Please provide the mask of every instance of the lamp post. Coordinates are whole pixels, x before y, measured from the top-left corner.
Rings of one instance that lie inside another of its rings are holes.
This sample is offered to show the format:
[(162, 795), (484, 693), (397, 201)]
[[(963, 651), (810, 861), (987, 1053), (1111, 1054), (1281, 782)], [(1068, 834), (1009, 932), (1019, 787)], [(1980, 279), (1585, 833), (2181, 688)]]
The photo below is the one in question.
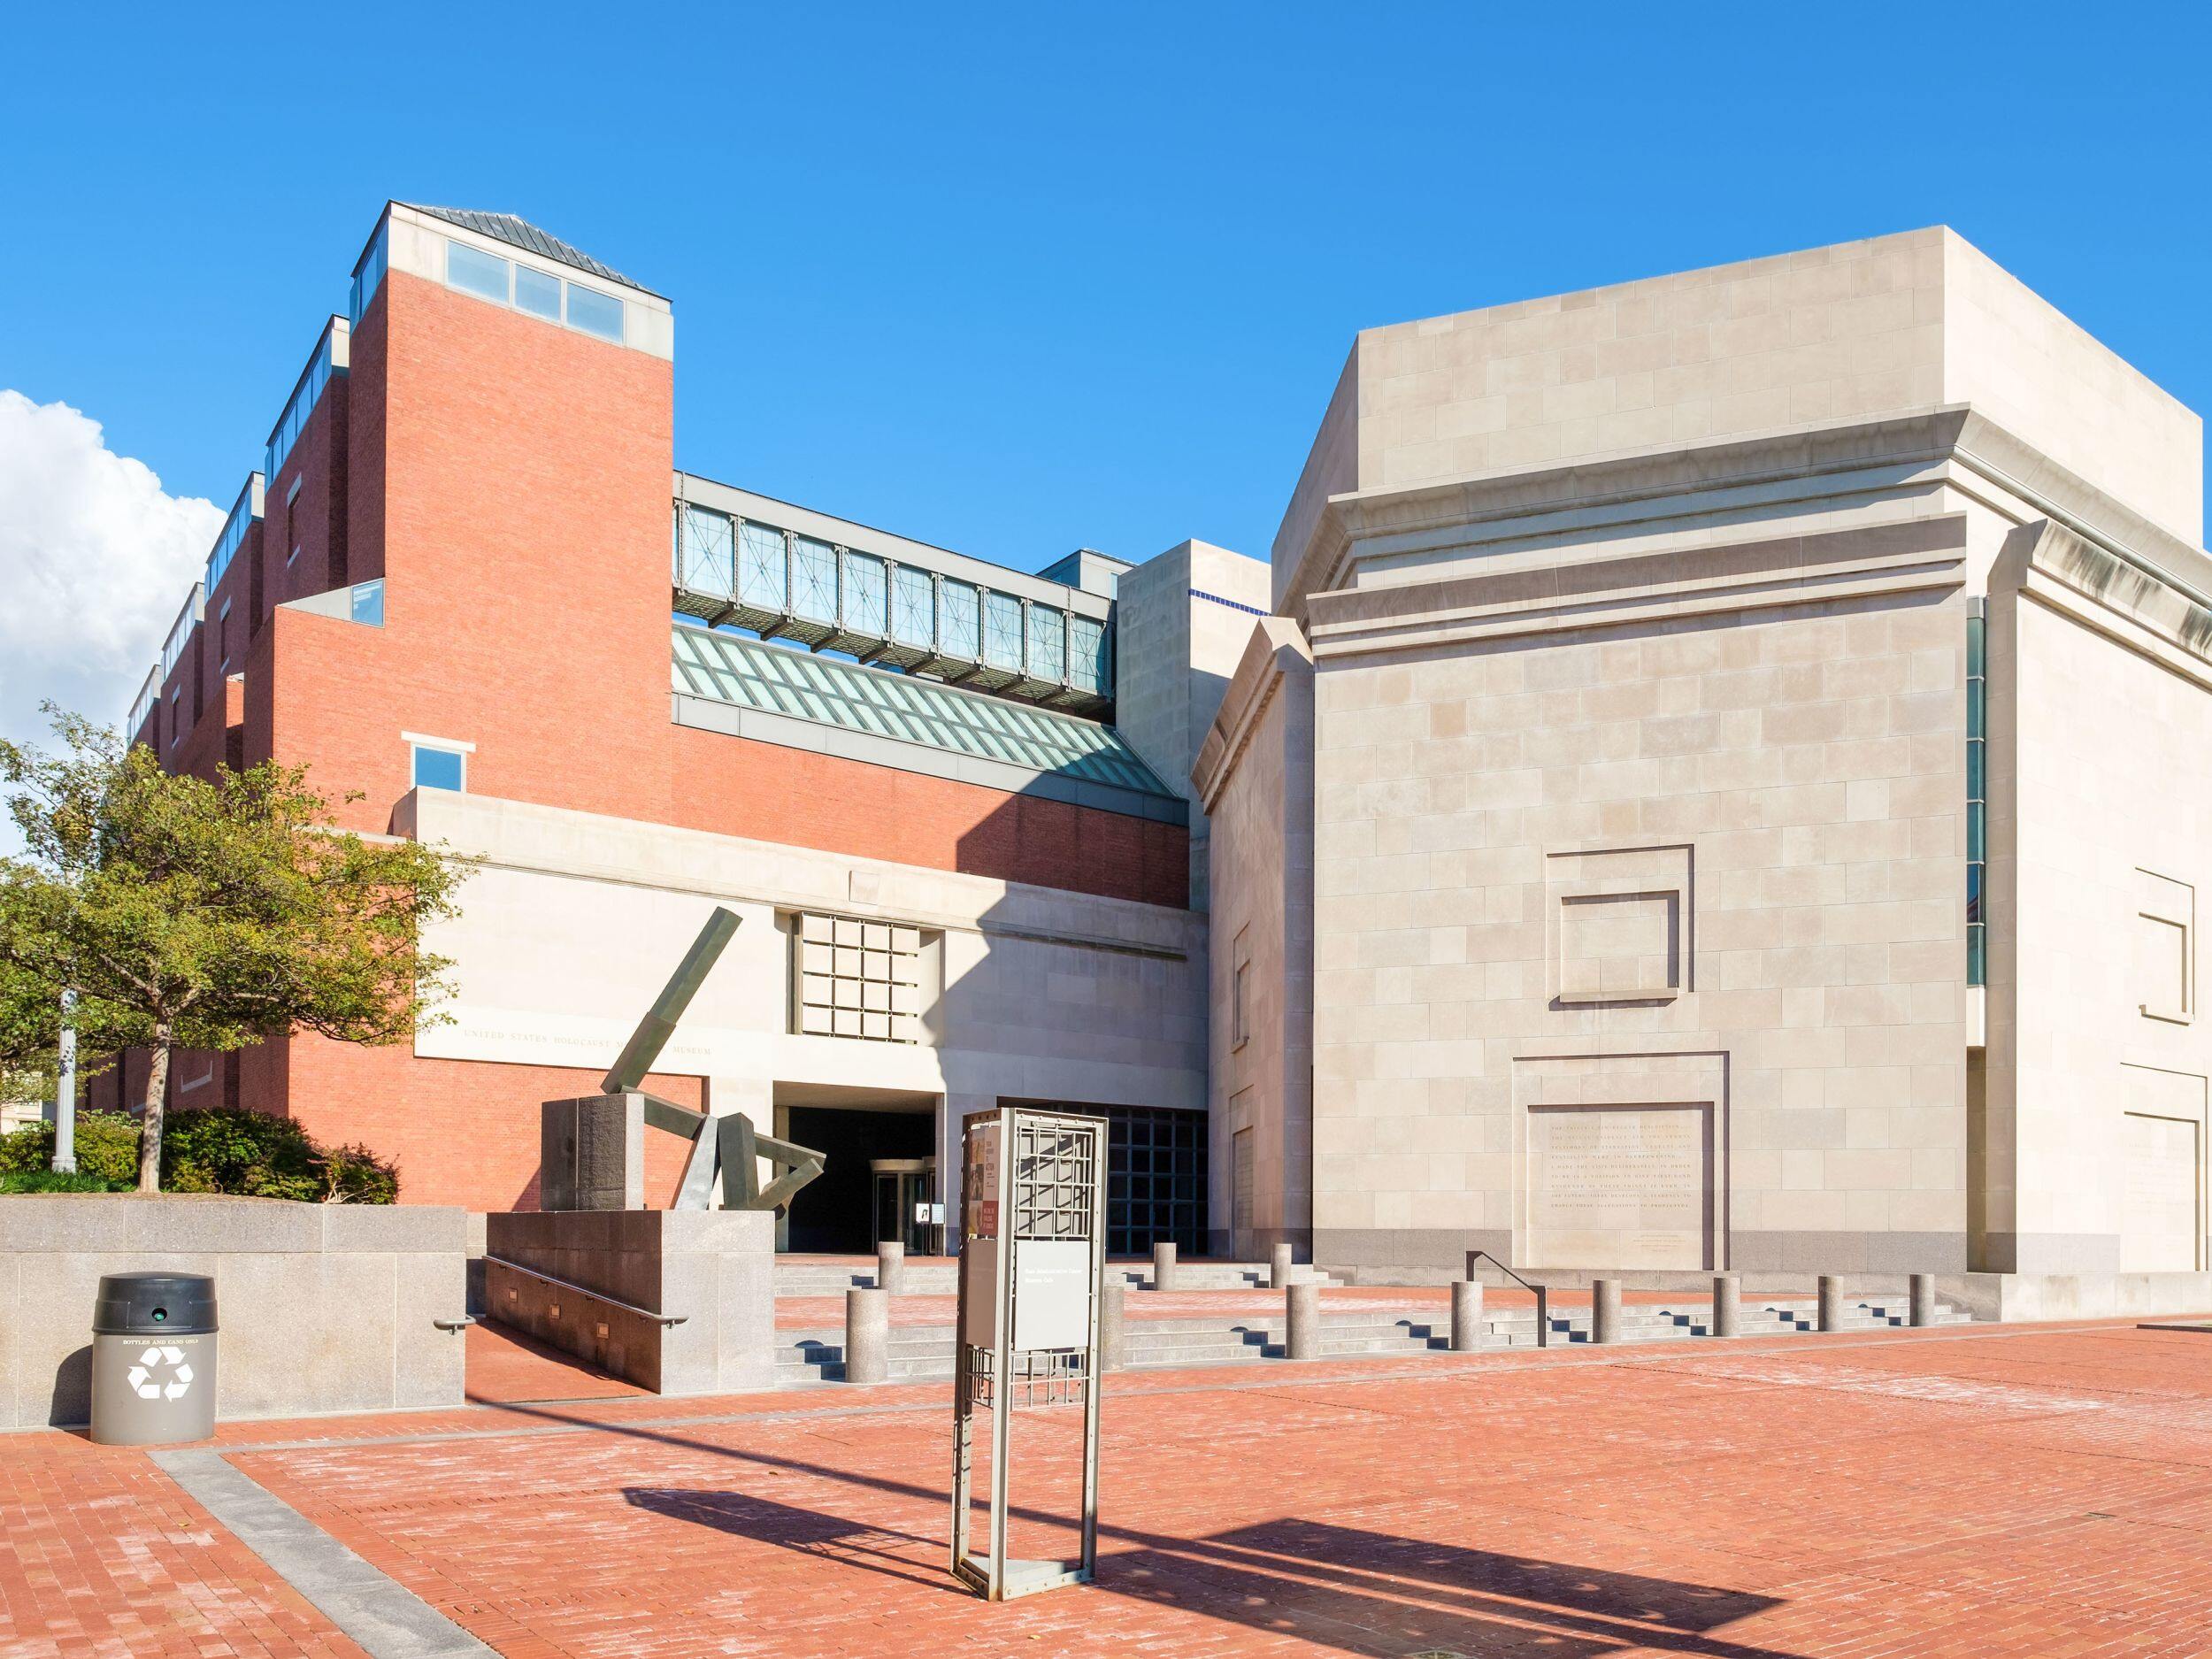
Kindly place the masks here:
[(52, 1168), (58, 1172), (75, 1172), (73, 1138), (76, 1091), (76, 1033), (73, 1020), (76, 995), (72, 989), (62, 994), (62, 1013), (58, 1041), (58, 1074)]

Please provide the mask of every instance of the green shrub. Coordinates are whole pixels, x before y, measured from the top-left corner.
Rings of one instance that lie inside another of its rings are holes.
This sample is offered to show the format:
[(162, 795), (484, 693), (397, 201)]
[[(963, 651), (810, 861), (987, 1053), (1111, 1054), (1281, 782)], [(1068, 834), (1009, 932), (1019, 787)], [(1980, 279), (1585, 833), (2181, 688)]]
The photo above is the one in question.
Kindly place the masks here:
[(171, 1112), (166, 1118), (162, 1147), (163, 1187), (170, 1192), (217, 1193), (315, 1201), (325, 1197), (320, 1173), (320, 1149), (296, 1120), (256, 1111), (215, 1108)]
[(327, 1153), (325, 1170), (326, 1202), (389, 1205), (396, 1202), (399, 1181), (398, 1171), (380, 1158), (364, 1144), (353, 1143), (333, 1148)]
[[(259, 1196), (325, 1202), (388, 1204), (396, 1202), (398, 1172), (364, 1145), (325, 1148), (295, 1120), (248, 1110), (212, 1108), (168, 1113), (162, 1150), (162, 1187), (166, 1192)], [(27, 1187), (4, 1184), (14, 1179), (51, 1174), (53, 1127), (41, 1122), (0, 1137), (0, 1192), (42, 1190), (92, 1191), (119, 1190), (135, 1187), (140, 1136), (138, 1121), (126, 1112), (79, 1112), (74, 1143), (78, 1171), (91, 1185), (81, 1187)]]
[(43, 1123), (32, 1123), (0, 1136), (0, 1176), (36, 1171), (50, 1166), (53, 1135), (52, 1126)]
[[(137, 1119), (123, 1112), (81, 1111), (77, 1115), (73, 1140), (75, 1160), (79, 1171), (109, 1183), (135, 1184), (140, 1135)], [(50, 1171), (54, 1145), (54, 1125), (42, 1122), (26, 1125), (0, 1138), (0, 1174)]]
[(61, 1172), (45, 1169), (0, 1173), (0, 1194), (34, 1193), (105, 1193), (127, 1189), (131, 1183), (119, 1184), (84, 1171)]
[(134, 1187), (137, 1179), (141, 1135), (138, 1118), (122, 1111), (80, 1111), (76, 1117), (73, 1139), (75, 1159), (79, 1171), (100, 1176), (113, 1183)]

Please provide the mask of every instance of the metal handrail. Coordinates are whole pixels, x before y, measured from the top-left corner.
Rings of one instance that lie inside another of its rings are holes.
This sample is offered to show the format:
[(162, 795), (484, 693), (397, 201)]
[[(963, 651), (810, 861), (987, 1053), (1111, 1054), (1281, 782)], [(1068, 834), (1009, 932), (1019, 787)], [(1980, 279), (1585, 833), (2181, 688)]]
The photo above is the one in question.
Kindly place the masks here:
[(1471, 1249), (1466, 1253), (1469, 1278), (1472, 1279), (1472, 1265), (1477, 1259), (1488, 1261), (1509, 1278), (1533, 1294), (1536, 1305), (1537, 1346), (1548, 1348), (1549, 1328), (1548, 1307), (1548, 1288), (1541, 1285), (1532, 1284), (1519, 1274), (1510, 1266), (1486, 1250)]
[(669, 1316), (622, 1302), (604, 1293), (557, 1277), (510, 1260), (488, 1255), (483, 1259), (488, 1263), (495, 1263), (557, 1286), (577, 1293), (666, 1327), (686, 1323), (689, 1316)]

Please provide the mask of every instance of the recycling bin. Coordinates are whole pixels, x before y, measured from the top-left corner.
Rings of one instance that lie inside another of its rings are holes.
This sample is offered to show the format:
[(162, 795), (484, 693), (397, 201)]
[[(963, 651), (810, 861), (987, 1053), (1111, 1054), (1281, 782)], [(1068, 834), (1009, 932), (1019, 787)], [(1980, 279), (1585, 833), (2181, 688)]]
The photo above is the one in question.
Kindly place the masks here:
[(125, 1445), (188, 1442), (211, 1437), (215, 1419), (218, 1330), (214, 1281), (208, 1276), (157, 1272), (132, 1272), (104, 1276), (99, 1282), (93, 1322), (90, 1439), (97, 1444)]

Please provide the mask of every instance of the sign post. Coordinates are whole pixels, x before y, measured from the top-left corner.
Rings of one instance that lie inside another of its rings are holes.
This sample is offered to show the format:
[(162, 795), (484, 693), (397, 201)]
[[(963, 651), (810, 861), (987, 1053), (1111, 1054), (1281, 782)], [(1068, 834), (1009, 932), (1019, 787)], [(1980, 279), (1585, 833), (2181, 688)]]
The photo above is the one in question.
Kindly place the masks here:
[[(995, 1601), (1093, 1578), (1095, 1563), (1101, 1366), (1098, 1363), (1104, 1267), (1106, 1125), (1100, 1118), (1003, 1106), (969, 1116), (964, 1124), (959, 1240), (951, 1569), (956, 1578)], [(1071, 1404), (1079, 1400), (1084, 1412), (1080, 1552), (1077, 1560), (1009, 1560), (1006, 1545), (1011, 1411), (1015, 1406)], [(979, 1418), (988, 1420), (989, 1491), (985, 1548), (971, 1548), (972, 1481), (975, 1431)]]

